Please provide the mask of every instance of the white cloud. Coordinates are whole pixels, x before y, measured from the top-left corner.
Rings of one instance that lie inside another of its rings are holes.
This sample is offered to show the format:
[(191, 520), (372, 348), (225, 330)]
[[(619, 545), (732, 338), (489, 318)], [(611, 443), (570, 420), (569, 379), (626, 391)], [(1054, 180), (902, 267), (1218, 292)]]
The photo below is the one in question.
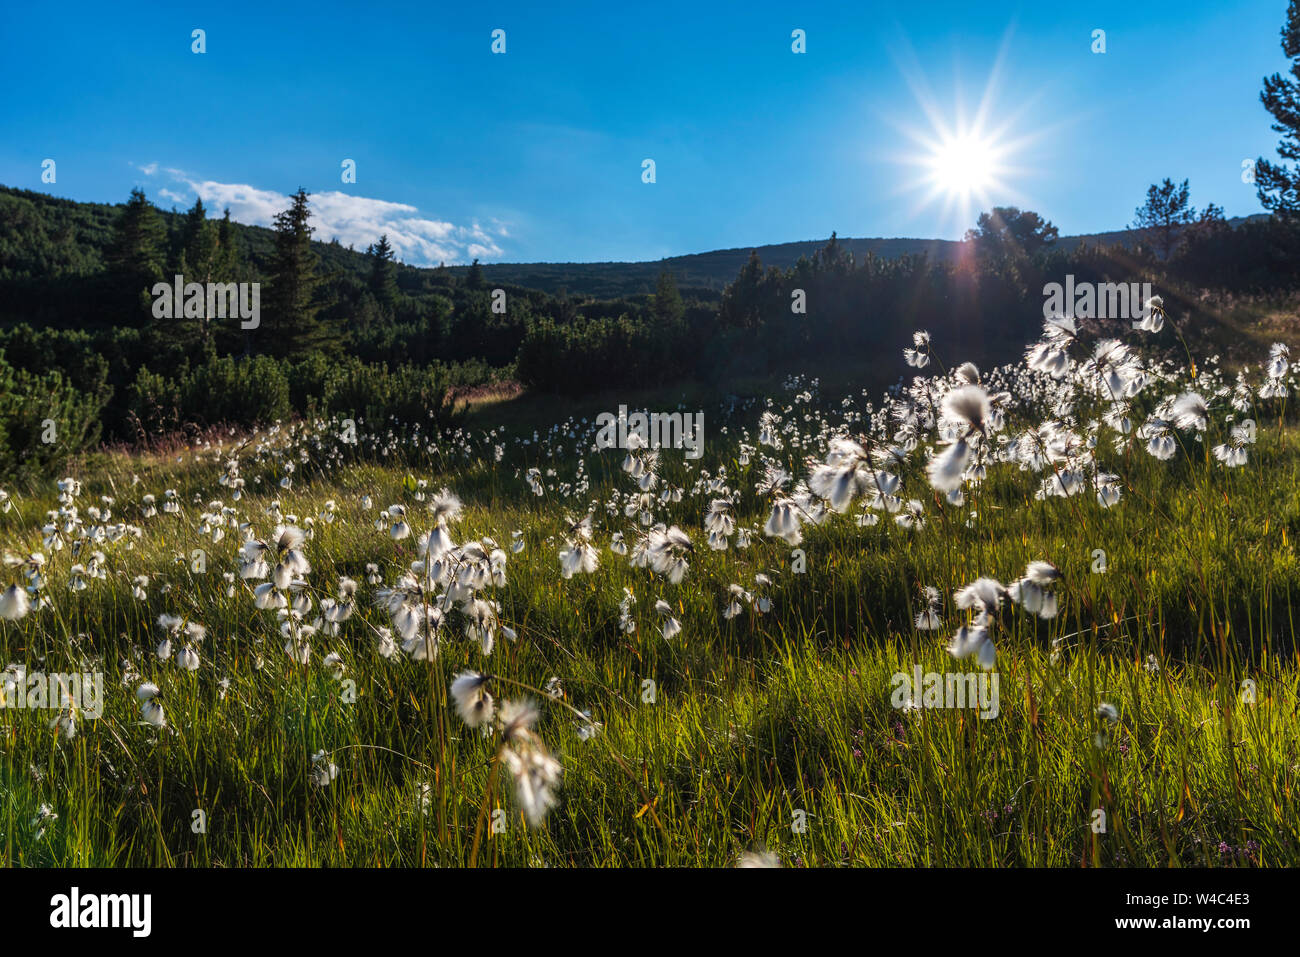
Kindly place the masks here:
[[(475, 258), (486, 260), (500, 258), (505, 253), (498, 241), (508, 235), (506, 224), (493, 220), (488, 230), (475, 221), (466, 226), (421, 216), (416, 206), (336, 191), (325, 191), (311, 194), (312, 223), (316, 239), (327, 242), (333, 239), (362, 251), (386, 234), (398, 260), (415, 265), (466, 263)], [(190, 179), (178, 170), (164, 169), (200, 197), (215, 217), (229, 207), (233, 221), (270, 227), (276, 214), (289, 207), (289, 195), (244, 184)], [(182, 198), (169, 190), (161, 190), (162, 195), (179, 202)], [(150, 175), (158, 170), (158, 164), (152, 163)]]

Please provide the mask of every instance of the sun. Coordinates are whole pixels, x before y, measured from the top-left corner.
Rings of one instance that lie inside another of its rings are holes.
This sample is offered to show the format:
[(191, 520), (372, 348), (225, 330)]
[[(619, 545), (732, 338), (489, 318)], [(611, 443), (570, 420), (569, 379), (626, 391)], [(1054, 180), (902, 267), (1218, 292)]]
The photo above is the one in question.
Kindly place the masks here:
[(912, 195), (911, 217), (924, 216), (931, 228), (957, 237), (973, 226), (979, 213), (1000, 205), (1026, 206), (1034, 200), (1024, 190), (1042, 171), (1043, 144), (1050, 142), (1064, 120), (1043, 118), (1038, 102), (1040, 95), (1018, 96), (1013, 103), (1000, 90), (1009, 41), (1009, 32), (981, 88), (964, 84), (958, 74), (953, 77), (951, 91), (943, 96), (935, 95), (930, 77), (904, 44), (898, 52), (900, 70), (915, 100), (909, 105), (903, 97), (879, 112), (893, 132), (892, 141), (877, 153), (899, 168), (893, 191)]
[(927, 161), (930, 173), (930, 182), (934, 189), (957, 201), (983, 200), (996, 185), (1001, 171), (998, 146), (991, 139), (971, 133), (946, 137), (936, 144)]
[(897, 158), (911, 171), (900, 188), (918, 193), (916, 211), (935, 205), (941, 208), (940, 220), (964, 229), (974, 224), (974, 215), (995, 205), (1010, 203), (1021, 205), (1017, 184), (1026, 173), (1016, 162), (1029, 138), (1012, 134), (1009, 119), (998, 125), (988, 124), (985, 110), (971, 120), (959, 115), (954, 119), (941, 116), (937, 110), (927, 111), (931, 129), (913, 127), (903, 129), (913, 144), (913, 150)]

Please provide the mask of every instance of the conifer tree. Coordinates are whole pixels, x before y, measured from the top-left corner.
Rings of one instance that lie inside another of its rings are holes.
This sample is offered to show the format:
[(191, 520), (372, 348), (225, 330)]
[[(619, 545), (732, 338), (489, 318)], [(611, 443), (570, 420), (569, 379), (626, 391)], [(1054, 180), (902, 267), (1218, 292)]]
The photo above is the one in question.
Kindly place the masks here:
[(270, 270), (269, 288), (265, 300), (267, 319), (262, 325), (270, 335), (270, 351), (279, 356), (301, 355), (324, 345), (328, 337), (317, 316), (319, 306), (314, 298), (319, 281), (317, 273), (319, 258), (310, 245), (314, 228), (310, 223), (309, 194), (301, 187), (293, 196), (289, 207), (274, 217), (275, 247)]
[(385, 234), (380, 237), (379, 241), (368, 248), (367, 252), (370, 257), (371, 270), (368, 282), (368, 288), (382, 309), (392, 310), (396, 302), (398, 291), (396, 278), (397, 272), (394, 251)]
[[(1295, 0), (1291, 0), (1288, 6), (1286, 22), (1281, 31), (1282, 49), (1292, 63), (1289, 78), (1276, 73), (1265, 79), (1260, 98), (1264, 106), (1274, 118), (1272, 129), (1283, 136), (1276, 150), (1284, 160), (1300, 160), (1300, 7)], [(1262, 205), (1278, 214), (1290, 217), (1300, 212), (1300, 170), (1289, 164), (1275, 163), (1259, 158), (1255, 165), (1257, 193)]]

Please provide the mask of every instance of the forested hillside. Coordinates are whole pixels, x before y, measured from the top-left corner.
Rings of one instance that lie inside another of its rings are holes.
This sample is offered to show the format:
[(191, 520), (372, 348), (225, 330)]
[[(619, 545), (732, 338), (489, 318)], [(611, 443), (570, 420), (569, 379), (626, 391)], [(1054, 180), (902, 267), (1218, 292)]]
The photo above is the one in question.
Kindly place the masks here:
[[(197, 204), (185, 213), (159, 210), (138, 190), (122, 205), (79, 203), (21, 190), (0, 189), (0, 443), (11, 470), (41, 471), (100, 440), (142, 441), (182, 428), (261, 423), (323, 413), (444, 424), (454, 415), (454, 390), (508, 378), (535, 392), (582, 395), (613, 388), (652, 388), (683, 380), (722, 386), (737, 380), (833, 366), (860, 368), (864, 385), (881, 386), (874, 362), (907, 346), (914, 330), (927, 329), (952, 352), (986, 364), (1012, 361), (1043, 317), (1045, 285), (1072, 276), (1079, 282), (1150, 282), (1187, 335), (1231, 358), (1256, 348), (1259, 340), (1291, 335), (1288, 304), (1299, 277), (1300, 239), (1288, 220), (1260, 218), (1229, 224), (1211, 207), (1198, 219), (1186, 214), (1176, 230), (1127, 231), (1112, 245), (1065, 240), (1036, 213), (1004, 208), (983, 215), (964, 243), (852, 240), (783, 246), (724, 251), (656, 263), (413, 268), (396, 262), (386, 239), (364, 252), (314, 240), (308, 194), (300, 191), (270, 229), (238, 224)], [(259, 283), (260, 313), (255, 324), (208, 314), (158, 316), (151, 290), (179, 274), (188, 282)], [(565, 288), (575, 288), (649, 291), (599, 298)], [(872, 250), (902, 251), (909, 242), (931, 254), (884, 256)], [(709, 288), (725, 268), (732, 278), (720, 291)]]

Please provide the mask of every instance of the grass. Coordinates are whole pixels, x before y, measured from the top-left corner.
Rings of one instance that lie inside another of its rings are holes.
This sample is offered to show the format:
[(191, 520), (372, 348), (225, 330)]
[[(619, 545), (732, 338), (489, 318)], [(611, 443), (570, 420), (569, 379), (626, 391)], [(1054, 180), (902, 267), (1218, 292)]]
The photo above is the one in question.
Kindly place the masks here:
[[(302, 426), (262, 435), (238, 454), (246, 491), (237, 503), (218, 482), (224, 450), (198, 447), (172, 456), (108, 454), (80, 473), (79, 525), (59, 551), (41, 539), (47, 511), (60, 508), (54, 488), (15, 498), (0, 519), (0, 542), (16, 554), (44, 550), (47, 607), (0, 625), (0, 659), (43, 672), (103, 672), (105, 712), (67, 740), (49, 725), (56, 711), (0, 709), (0, 852), (10, 864), (33, 866), (731, 866), (744, 852), (769, 850), (788, 866), (1293, 866), (1300, 862), (1298, 692), (1292, 601), (1300, 578), (1293, 545), (1300, 530), (1300, 443), (1291, 427), (1263, 416), (1247, 468), (1221, 469), (1190, 439), (1169, 464), (1136, 449), (1097, 453), (1124, 478), (1123, 502), (1103, 510), (1092, 496), (1036, 500), (1039, 477), (999, 463), (957, 508), (930, 491), (916, 459), (902, 469), (903, 495), (923, 502), (926, 527), (906, 530), (888, 518), (860, 528), (856, 509), (804, 530), (802, 574), (791, 546), (756, 531), (748, 548), (707, 549), (701, 517), (724, 471), (741, 527), (761, 528), (768, 506), (754, 491), (760, 456), (741, 456), (762, 404), (750, 404), (711, 425), (707, 456), (696, 465), (664, 452), (659, 482), (685, 490), (680, 502), (653, 502), (654, 520), (680, 524), (695, 542), (687, 576), (677, 585), (607, 550), (613, 530), (634, 539), (638, 520), (623, 514), (634, 484), (618, 467), (624, 453), (579, 454), (566, 421), (525, 445), (526, 432), (443, 436), (436, 446), (369, 435), (358, 450), (333, 441), (334, 427)], [(380, 509), (402, 502), (417, 533), (430, 524), (416, 479), (455, 489), (467, 506), (450, 530), (456, 542), (522, 533), (524, 551), (508, 556), (506, 585), (486, 589), (518, 640), (500, 636), (486, 658), (452, 611), (435, 662), (379, 655), (375, 629), (392, 625), (366, 575), (371, 562), (389, 586), (414, 558), (415, 537), (396, 542), (373, 522)], [(1011, 582), (1039, 558), (1061, 569), (1061, 614), (1044, 622), (1008, 605), (996, 617), (998, 716), (983, 720), (973, 708), (899, 710), (891, 699), (896, 673), (980, 671), (945, 651), (946, 639), (965, 618), (946, 597), (980, 575)], [(217, 543), (198, 517), (217, 498), (264, 536), (280, 517), (310, 526), (308, 587), (318, 608), (343, 574), (361, 582), (357, 610), (336, 637), (314, 636), (308, 665), (290, 660), (274, 612), (255, 608), (248, 583), (223, 577), (237, 568), (241, 534), (231, 526)], [(558, 803), (538, 826), (530, 826), (497, 759), (502, 739), (464, 726), (446, 691), (454, 675), (470, 669), (491, 674), (494, 696), (539, 701), (538, 737), (564, 768)], [(838, 405), (778, 396), (771, 406), (791, 428), (779, 457), (801, 476), (804, 454), (820, 456)], [(204, 624), (198, 671), (186, 672), (155, 654), (164, 612)], [(557, 557), (569, 525), (593, 506), (600, 568), (563, 580)], [(115, 518), (143, 529), (109, 544), (91, 540), (88, 508), (110, 494)], [(732, 582), (771, 599), (770, 613), (721, 617)], [(924, 584), (945, 595), (942, 632), (912, 627)], [(134, 689), (144, 680), (158, 684), (168, 723), (162, 730), (143, 722)], [(176, 489), (180, 513), (137, 518), (144, 494)], [(102, 549), (106, 575), (69, 590), (72, 568)], [(683, 629), (671, 642), (660, 636), (656, 600), (669, 602)], [(543, 495), (530, 492), (523, 470), (543, 468)], [(327, 787), (312, 782), (314, 768), (338, 767)], [(330, 651), (342, 656), (342, 680), (322, 664)], [(576, 708), (601, 726), (584, 740)], [(626, 588), (635, 632), (619, 626)], [(131, 595), (135, 575), (149, 576), (145, 600)], [(288, 461), (296, 464), (290, 489), (276, 486)], [(541, 691), (558, 677), (563, 700)]]

